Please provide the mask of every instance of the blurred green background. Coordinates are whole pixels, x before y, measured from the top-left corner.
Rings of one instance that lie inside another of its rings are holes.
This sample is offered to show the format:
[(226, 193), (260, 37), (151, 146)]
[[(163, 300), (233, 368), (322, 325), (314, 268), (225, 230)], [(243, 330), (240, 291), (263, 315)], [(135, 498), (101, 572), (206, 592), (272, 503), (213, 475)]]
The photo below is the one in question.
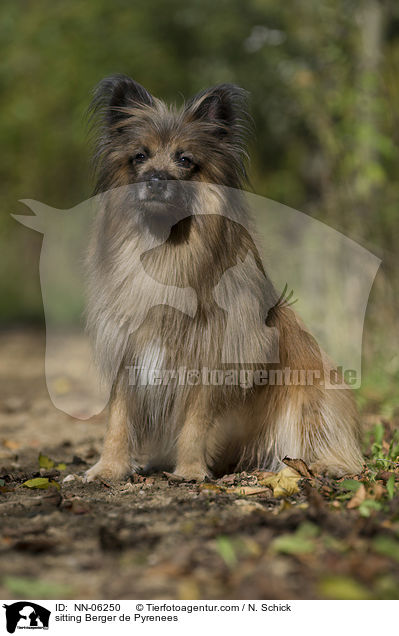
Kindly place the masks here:
[(399, 4), (375, 0), (289, 0), (286, 4), (272, 0), (112, 0), (74, 1), (52, 0), (3, 0), (0, 6), (0, 148), (0, 247), (0, 320), (3, 325), (44, 323), (38, 271), (41, 236), (17, 224), (8, 214), (27, 212), (17, 200), (30, 197), (58, 208), (69, 208), (91, 196), (90, 151), (85, 116), (93, 87), (104, 76), (118, 71), (132, 76), (159, 97), (178, 102), (203, 88), (221, 82), (236, 82), (251, 93), (251, 111), (256, 131), (251, 150), (250, 184), (254, 191), (323, 220), (365, 246), (384, 260), (371, 294), (364, 335), (364, 360), (365, 382), (361, 399), (390, 413), (398, 409), (399, 356), (398, 352), (399, 264), (397, 244), (399, 240), (399, 152)]

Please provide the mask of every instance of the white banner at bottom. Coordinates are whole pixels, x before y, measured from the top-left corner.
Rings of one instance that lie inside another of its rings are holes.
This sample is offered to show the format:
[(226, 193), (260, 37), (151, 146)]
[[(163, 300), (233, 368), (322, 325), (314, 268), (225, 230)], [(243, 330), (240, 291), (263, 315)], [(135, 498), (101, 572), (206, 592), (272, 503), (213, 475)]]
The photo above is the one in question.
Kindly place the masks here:
[(213, 600), (194, 601), (148, 600), (98, 601), (44, 600), (0, 600), (0, 634), (24, 635), (18, 630), (42, 630), (52, 634), (101, 634), (157, 634), (172, 635), (187, 634), (187, 629), (207, 629), (212, 634), (223, 634), (227, 628), (231, 636), (243, 634), (249, 628), (254, 628), (266, 634), (273, 629), (281, 636), (290, 635), (303, 628), (307, 636), (336, 635), (337, 629), (346, 634), (356, 624), (356, 632), (366, 636), (373, 636), (384, 628), (396, 624), (399, 607), (397, 601), (322, 601), (300, 600), (289, 601), (231, 600), (227, 601)]

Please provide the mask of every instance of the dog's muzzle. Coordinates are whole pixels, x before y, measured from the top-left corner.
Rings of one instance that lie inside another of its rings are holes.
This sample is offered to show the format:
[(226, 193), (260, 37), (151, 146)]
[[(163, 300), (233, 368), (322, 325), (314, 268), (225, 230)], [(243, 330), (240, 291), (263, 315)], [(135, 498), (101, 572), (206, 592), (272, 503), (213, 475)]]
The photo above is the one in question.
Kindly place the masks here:
[(143, 180), (139, 186), (139, 199), (144, 202), (174, 203), (177, 195), (177, 183), (167, 172), (161, 171), (153, 171), (143, 175)]
[(165, 176), (161, 175), (154, 175), (149, 178), (146, 182), (146, 186), (147, 192), (150, 198), (154, 197), (158, 197), (160, 198), (164, 197), (167, 192), (168, 186), (168, 182)]
[(140, 204), (142, 222), (154, 235), (163, 237), (168, 235), (172, 227), (187, 215), (184, 203), (184, 189), (179, 181), (170, 177), (166, 172), (157, 171), (143, 175), (143, 180), (135, 186), (138, 200)]

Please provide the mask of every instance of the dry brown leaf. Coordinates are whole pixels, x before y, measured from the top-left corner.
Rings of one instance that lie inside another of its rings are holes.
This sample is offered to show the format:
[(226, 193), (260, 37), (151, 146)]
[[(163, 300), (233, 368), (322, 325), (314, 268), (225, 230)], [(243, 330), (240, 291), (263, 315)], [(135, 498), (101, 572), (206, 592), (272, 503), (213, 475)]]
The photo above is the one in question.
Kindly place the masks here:
[(271, 489), (267, 487), (238, 486), (239, 487), (230, 488), (226, 491), (229, 493), (237, 494), (242, 495), (248, 495), (246, 496), (254, 495), (262, 493), (267, 492)]
[(258, 510), (264, 510), (263, 505), (253, 500), (249, 501), (244, 499), (235, 499), (233, 504), (239, 508), (240, 514), (250, 514)]
[(276, 474), (275, 472), (269, 471), (257, 471), (254, 473), (260, 483), (261, 479), (262, 480), (266, 479)]
[(230, 475), (225, 475), (221, 478), (218, 481), (218, 483), (225, 485), (233, 485), (235, 481), (236, 477), (236, 474), (228, 474)]
[(15, 450), (19, 449), (21, 445), (17, 442), (13, 440), (10, 440), (6, 439), (2, 441), (2, 445), (6, 448), (10, 450)]
[(378, 480), (381, 480), (385, 482), (387, 482), (392, 475), (394, 475), (395, 479), (398, 479), (399, 477), (399, 476), (396, 472), (392, 471), (382, 470), (381, 472), (380, 470), (376, 476), (377, 481)]
[(212, 483), (204, 482), (206, 483), (203, 483), (199, 484), (199, 490), (202, 492), (223, 492), (224, 489), (222, 487)]
[(361, 484), (360, 486), (348, 503), (347, 506), (348, 509), (353, 509), (358, 508), (361, 503), (366, 499), (366, 490), (364, 484)]
[(295, 470), (301, 475), (306, 478), (312, 478), (313, 474), (312, 473), (306, 464), (302, 459), (293, 459), (286, 456), (282, 461), (288, 466)]
[(268, 477), (259, 482), (263, 486), (268, 486), (272, 487), (274, 496), (277, 497), (282, 497), (291, 495), (299, 492), (298, 482), (301, 477), (300, 473), (290, 467), (287, 467), (269, 477)]
[(386, 489), (382, 483), (378, 481), (374, 483), (373, 488), (373, 497), (375, 500), (379, 500), (387, 493)]

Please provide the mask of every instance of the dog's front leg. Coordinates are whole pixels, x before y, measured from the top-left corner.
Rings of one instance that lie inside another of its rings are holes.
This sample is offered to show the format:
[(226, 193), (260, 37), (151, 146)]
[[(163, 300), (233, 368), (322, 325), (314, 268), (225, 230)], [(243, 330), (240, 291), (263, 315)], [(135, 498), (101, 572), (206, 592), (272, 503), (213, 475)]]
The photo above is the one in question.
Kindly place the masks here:
[(115, 391), (111, 399), (109, 421), (104, 441), (103, 449), (100, 460), (91, 468), (85, 474), (85, 481), (89, 482), (102, 477), (107, 479), (116, 480), (122, 479), (129, 473), (133, 472), (134, 468), (131, 463), (131, 438), (129, 427), (128, 415), (126, 405), (126, 396)]
[(187, 415), (184, 424), (177, 441), (177, 458), (176, 467), (174, 473), (188, 481), (202, 481), (206, 478), (209, 471), (206, 462), (206, 445), (207, 433), (211, 425), (211, 419), (204, 409), (192, 408)]

